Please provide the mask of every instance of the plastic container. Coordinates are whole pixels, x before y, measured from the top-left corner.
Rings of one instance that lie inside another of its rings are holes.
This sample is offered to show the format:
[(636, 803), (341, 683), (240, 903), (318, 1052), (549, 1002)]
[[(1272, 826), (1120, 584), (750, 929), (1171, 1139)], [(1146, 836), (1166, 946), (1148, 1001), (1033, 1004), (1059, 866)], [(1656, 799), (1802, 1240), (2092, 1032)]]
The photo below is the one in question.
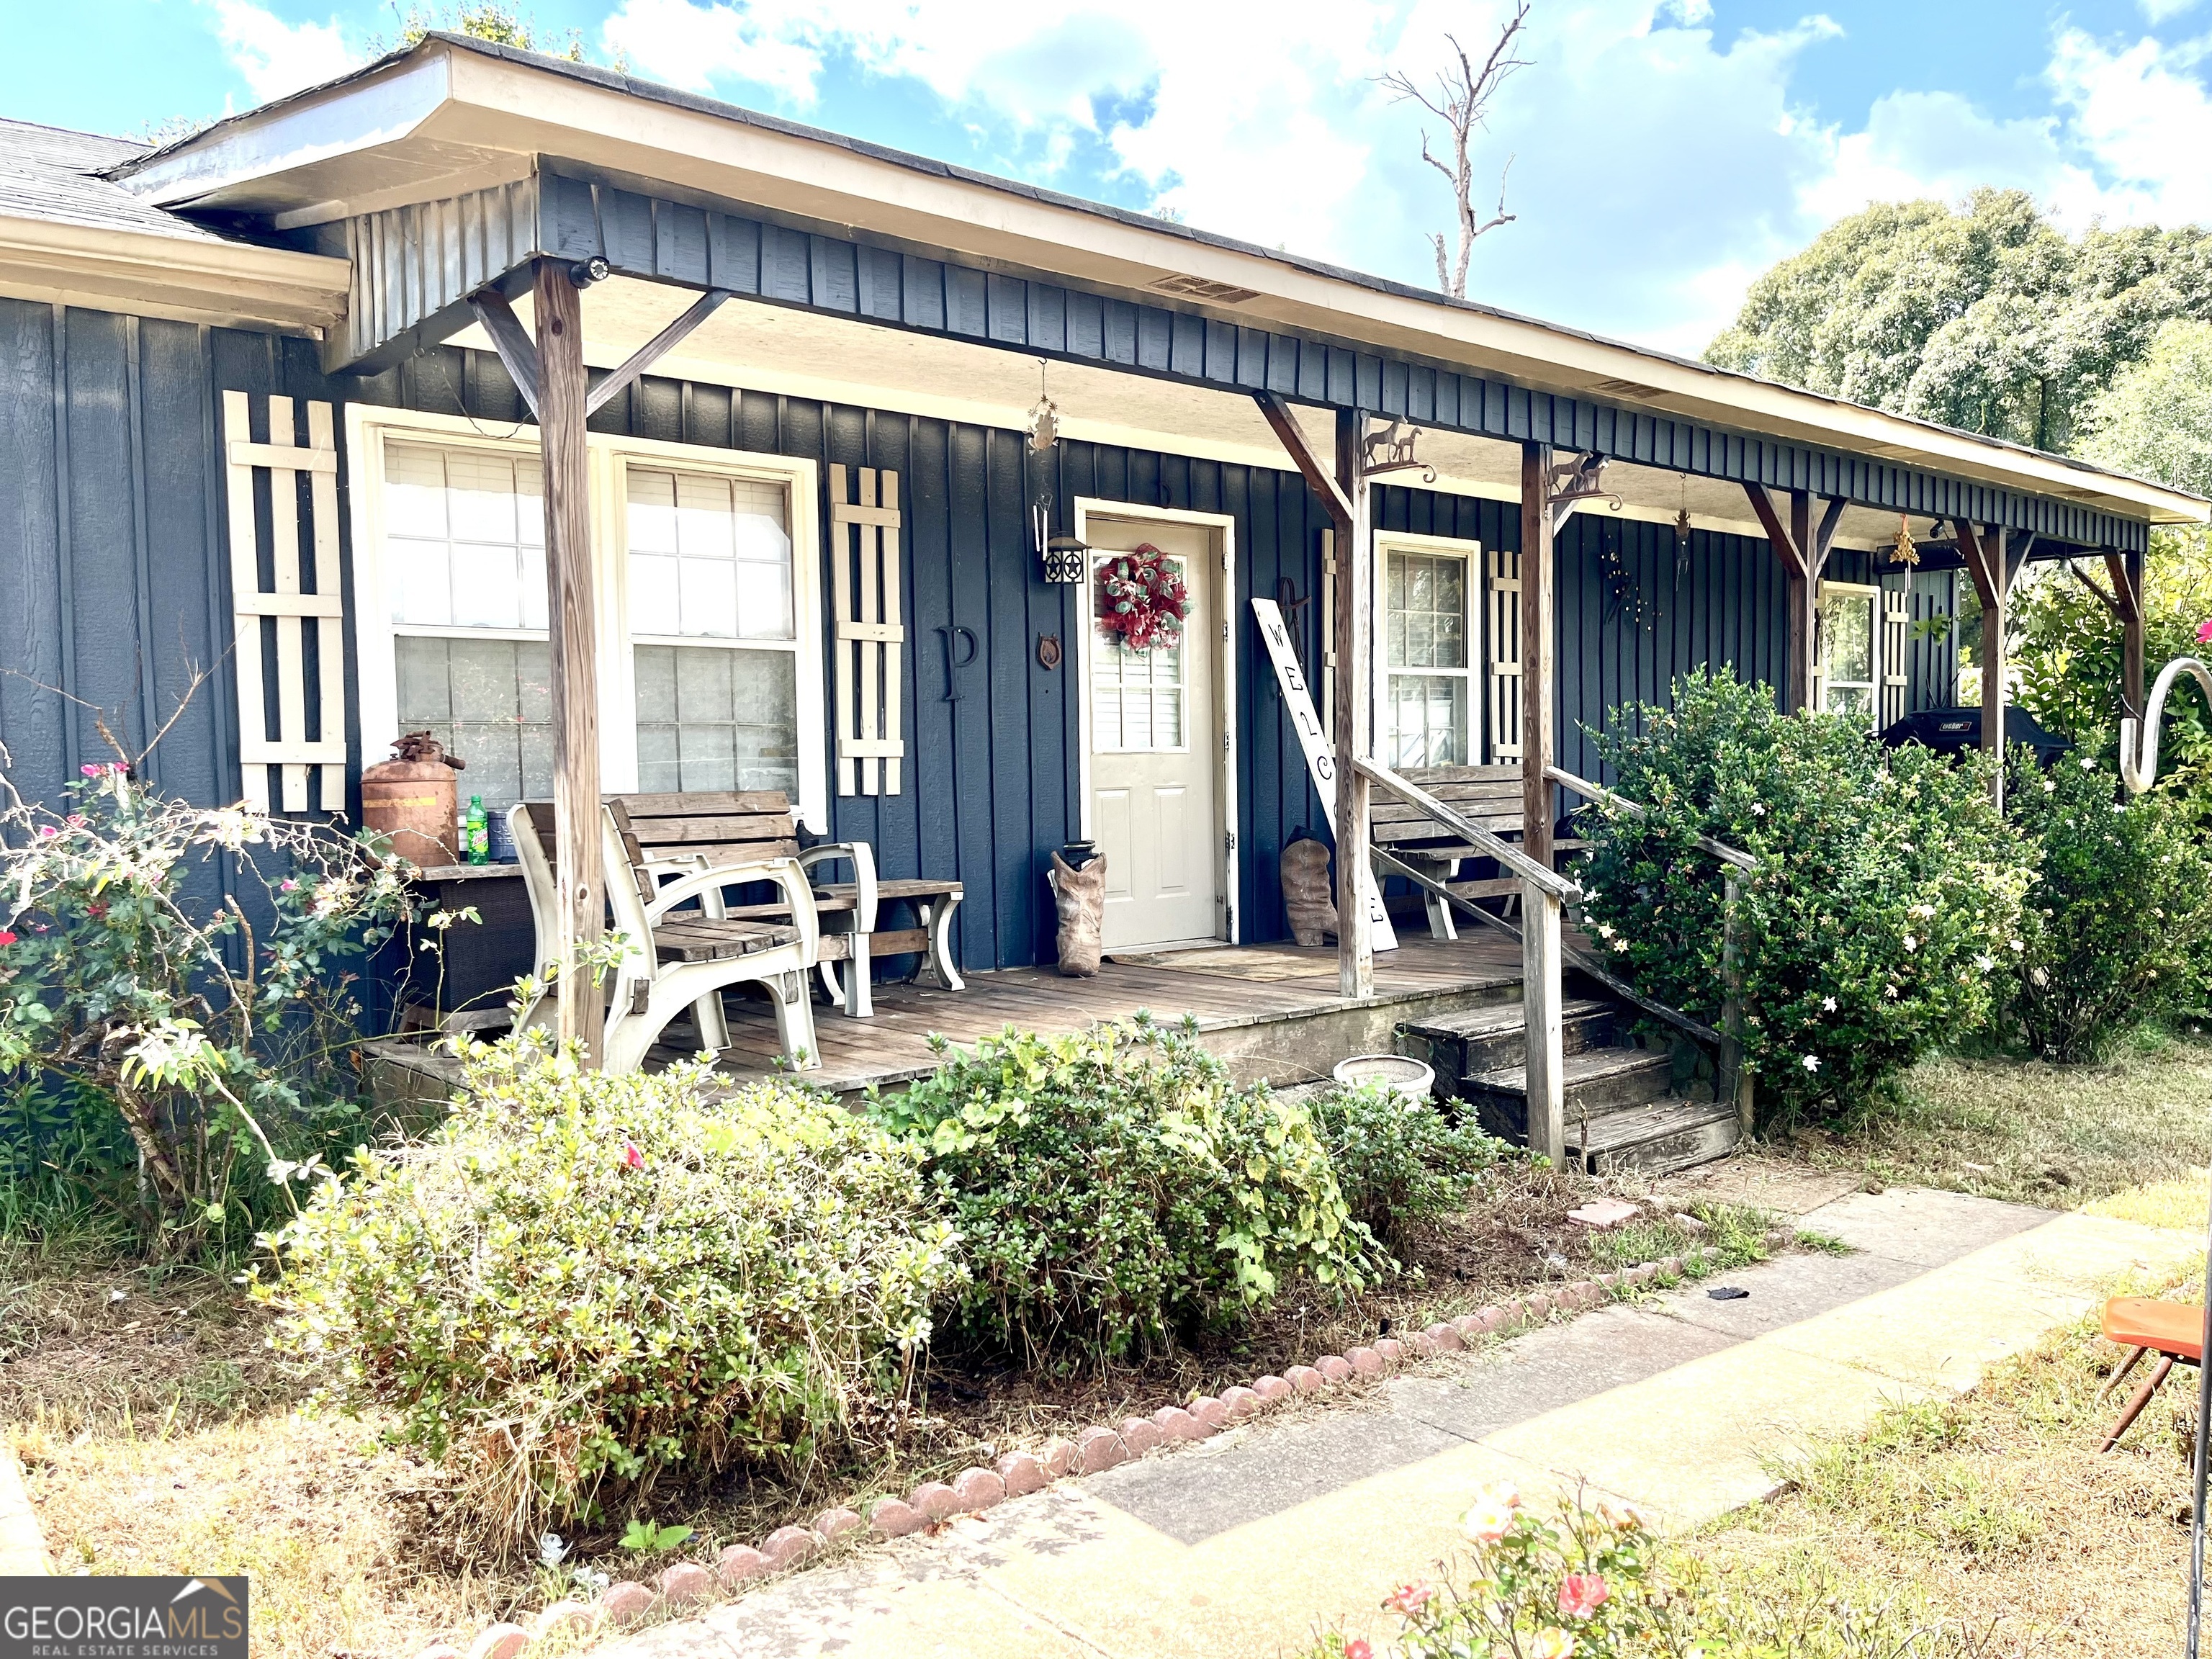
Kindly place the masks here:
[(1371, 1080), (1383, 1082), (1395, 1092), (1414, 1100), (1426, 1100), (1433, 1095), (1437, 1078), (1432, 1067), (1422, 1060), (1395, 1054), (1371, 1054), (1348, 1057), (1333, 1067), (1332, 1077), (1340, 1084), (1355, 1085)]

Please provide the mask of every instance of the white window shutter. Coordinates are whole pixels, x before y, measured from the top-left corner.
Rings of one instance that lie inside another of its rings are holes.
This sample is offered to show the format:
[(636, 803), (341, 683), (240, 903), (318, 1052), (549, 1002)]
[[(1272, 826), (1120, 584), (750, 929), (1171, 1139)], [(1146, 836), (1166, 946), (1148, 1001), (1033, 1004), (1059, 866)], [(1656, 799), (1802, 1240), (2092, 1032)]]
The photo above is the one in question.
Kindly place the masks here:
[[(223, 400), (240, 748), (245, 804), (258, 811), (310, 811), (309, 771), (319, 769), (319, 810), (337, 811), (344, 804), (344, 616), (340, 568), (336, 448), (332, 404), (313, 400), (305, 404), (310, 440), (298, 446), (293, 398), (268, 398), (269, 442), (256, 442), (251, 435), (249, 393), (227, 390)], [(307, 629), (315, 629), (320, 738), (308, 739), (307, 648)], [(255, 476), (269, 473), (270, 511), (265, 548), (256, 505)], [(267, 689), (264, 618), (272, 619), (276, 670), (273, 702)], [(305, 502), (297, 482), (303, 473), (309, 482)], [(262, 575), (263, 554), (267, 553), (271, 574)]]
[[(902, 628), (897, 473), (833, 464), (830, 469), (838, 780), (840, 795), (900, 793), (902, 744)], [(848, 472), (859, 499), (848, 501)]]
[(1520, 614), (1521, 557), (1519, 552), (1493, 548), (1487, 551), (1486, 653), (1489, 682), (1487, 704), (1489, 744), (1486, 760), (1492, 765), (1522, 758), (1522, 712)]
[(1905, 717), (1907, 712), (1909, 678), (1909, 641), (1911, 620), (1910, 588), (1883, 586), (1881, 594), (1881, 655), (1877, 671), (1880, 675), (1880, 726), (1884, 729)]

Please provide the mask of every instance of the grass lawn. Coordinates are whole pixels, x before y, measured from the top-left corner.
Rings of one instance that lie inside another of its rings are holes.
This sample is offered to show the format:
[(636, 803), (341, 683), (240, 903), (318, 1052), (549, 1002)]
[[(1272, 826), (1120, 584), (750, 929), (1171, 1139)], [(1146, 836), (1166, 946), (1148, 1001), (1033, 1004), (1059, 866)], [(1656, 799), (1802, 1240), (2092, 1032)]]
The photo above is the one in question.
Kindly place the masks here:
[(1948, 1631), (1976, 1639), (1980, 1653), (2119, 1659), (2181, 1650), (2191, 1517), (2187, 1441), (2195, 1405), (2194, 1372), (2178, 1372), (2112, 1454), (2096, 1451), (2118, 1405), (2094, 1398), (2116, 1355), (2087, 1319), (1991, 1373), (1976, 1391), (1952, 1401), (1893, 1405), (1860, 1437), (1829, 1443), (1788, 1472), (1796, 1485), (1787, 1495), (1720, 1522), (1693, 1547), (1717, 1569), (1784, 1584), (1817, 1576), (1831, 1593), (1863, 1607), (1893, 1602), (1923, 1607)]
[[(0, 1432), (11, 1436), (57, 1569), (103, 1573), (247, 1572), (254, 1578), (256, 1659), (411, 1655), (441, 1638), (464, 1646), (484, 1623), (542, 1607), (572, 1589), (565, 1577), (484, 1548), (455, 1497), (455, 1478), (380, 1441), (380, 1425), (319, 1413), (265, 1347), (267, 1313), (220, 1276), (100, 1265), (82, 1249), (10, 1251), (0, 1243)], [(1320, 1286), (1290, 1286), (1274, 1306), (1233, 1337), (1212, 1338), (1152, 1363), (1060, 1378), (1029, 1375), (985, 1355), (934, 1354), (917, 1410), (861, 1428), (857, 1446), (800, 1477), (672, 1482), (577, 1537), (568, 1565), (628, 1577), (659, 1564), (623, 1553), (618, 1534), (630, 1518), (696, 1528), (679, 1554), (696, 1560), (843, 1502), (864, 1508), (867, 1499), (1097, 1421), (1109, 1422), (1373, 1340), (1380, 1329), (1415, 1329), (1520, 1291), (1668, 1255), (1707, 1253), (1698, 1271), (1722, 1271), (1769, 1253), (1768, 1218), (1744, 1209), (1700, 1204), (1689, 1227), (1656, 1209), (1625, 1228), (1594, 1236), (1564, 1215), (1600, 1187), (1512, 1158), (1493, 1169), (1467, 1212), (1417, 1232), (1401, 1249), (1419, 1273), (1348, 1301)]]
[(1823, 1168), (1853, 1170), (1885, 1184), (1935, 1186), (2050, 1208), (2092, 1208), (2154, 1224), (2202, 1228), (2207, 1214), (2206, 1168), (2212, 1165), (2212, 1041), (2201, 1033), (2145, 1030), (2100, 1063), (2071, 1066), (2009, 1059), (1945, 1058), (1923, 1063), (1903, 1078), (1895, 1111), (1845, 1128), (1802, 1130), (1773, 1148)]

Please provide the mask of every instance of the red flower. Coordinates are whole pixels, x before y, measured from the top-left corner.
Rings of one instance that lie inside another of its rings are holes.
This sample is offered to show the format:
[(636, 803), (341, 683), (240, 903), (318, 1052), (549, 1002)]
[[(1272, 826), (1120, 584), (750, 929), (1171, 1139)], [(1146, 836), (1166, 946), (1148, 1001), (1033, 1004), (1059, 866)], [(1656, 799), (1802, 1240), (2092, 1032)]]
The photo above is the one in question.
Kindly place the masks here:
[(1396, 1588), (1382, 1603), (1383, 1609), (1409, 1618), (1421, 1610), (1433, 1595), (1432, 1588), (1425, 1583), (1410, 1583)]
[(1558, 1604), (1561, 1616), (1584, 1620), (1593, 1615), (1608, 1598), (1611, 1592), (1601, 1575), (1590, 1574), (1569, 1574), (1563, 1579), (1559, 1593)]
[(0, 948), (18, 943), (19, 936), (12, 930), (0, 929)]
[(2197, 642), (2200, 645), (2212, 643), (2212, 619), (2209, 619), (2201, 624), (2196, 634)]
[(621, 1158), (623, 1164), (631, 1170), (641, 1170), (645, 1164), (641, 1152), (632, 1141), (626, 1139), (622, 1144)]
[(1372, 1650), (1370, 1644), (1364, 1638), (1354, 1638), (1346, 1642), (1344, 1648), (1345, 1659), (1372, 1659)]

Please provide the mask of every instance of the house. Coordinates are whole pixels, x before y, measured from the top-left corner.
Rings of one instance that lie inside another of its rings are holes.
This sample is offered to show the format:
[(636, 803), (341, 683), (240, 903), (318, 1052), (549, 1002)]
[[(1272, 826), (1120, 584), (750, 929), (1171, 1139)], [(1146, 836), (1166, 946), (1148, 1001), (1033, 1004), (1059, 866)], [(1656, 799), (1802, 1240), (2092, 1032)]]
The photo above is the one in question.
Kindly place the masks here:
[[(2132, 594), (2152, 524), (2204, 521), (2202, 501), (2069, 459), (1863, 408), (510, 48), (438, 33), (340, 80), (233, 118), (162, 149), (15, 124), (0, 125), (1, 724), (16, 787), (51, 799), (99, 747), (99, 716), (137, 744), (172, 720), (147, 769), (165, 790), (299, 812), (356, 809), (359, 769), (414, 728), (447, 738), (489, 806), (558, 792), (783, 789), (811, 830), (872, 842), (885, 873), (957, 876), (966, 885), (957, 951), (969, 971), (1051, 959), (1050, 850), (1093, 838), (1113, 871), (1109, 947), (1285, 938), (1277, 859), (1298, 834), (1364, 842), (1369, 778), (1347, 763), (1519, 769), (1528, 855), (1547, 865), (1562, 774), (1598, 772), (1586, 730), (1696, 665), (1729, 663), (1784, 698), (1881, 723), (1954, 701), (1961, 571), (1997, 611), (2023, 561), (2094, 556)], [(1194, 611), (1176, 651), (1121, 653), (1095, 627), (1096, 558), (1150, 544), (1186, 575)], [(1253, 601), (1281, 606), (1293, 655), (1322, 692), (1344, 821), (1322, 811)], [(1372, 993), (1367, 927), (1343, 940), (1343, 994)], [(577, 928), (598, 926), (595, 898), (569, 894)], [(1057, 440), (1030, 435), (1048, 399)]]

